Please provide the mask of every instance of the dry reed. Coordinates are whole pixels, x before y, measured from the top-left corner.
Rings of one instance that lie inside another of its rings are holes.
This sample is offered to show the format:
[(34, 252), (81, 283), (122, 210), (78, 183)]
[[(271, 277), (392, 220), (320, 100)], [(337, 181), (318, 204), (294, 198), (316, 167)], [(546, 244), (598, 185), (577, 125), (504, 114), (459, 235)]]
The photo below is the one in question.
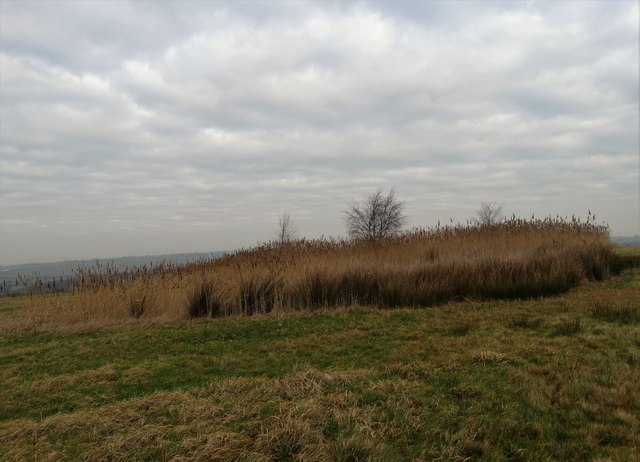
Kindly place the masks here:
[(553, 294), (568, 290), (586, 280), (598, 280), (607, 276), (613, 263), (613, 252), (606, 227), (574, 219), (519, 219), (515, 217), (489, 226), (449, 226), (415, 230), (400, 236), (381, 240), (355, 241), (336, 239), (308, 240), (280, 243), (272, 242), (214, 259), (178, 266), (163, 263), (155, 266), (121, 270), (108, 266), (77, 270), (73, 294), (53, 294), (33, 297), (25, 319), (15, 320), (11, 328), (55, 329), (61, 326), (89, 326), (94, 327), (144, 321), (159, 322), (200, 317), (217, 317), (319, 309), (358, 305), (385, 307), (406, 306), (428, 306), (457, 299), (522, 298)]

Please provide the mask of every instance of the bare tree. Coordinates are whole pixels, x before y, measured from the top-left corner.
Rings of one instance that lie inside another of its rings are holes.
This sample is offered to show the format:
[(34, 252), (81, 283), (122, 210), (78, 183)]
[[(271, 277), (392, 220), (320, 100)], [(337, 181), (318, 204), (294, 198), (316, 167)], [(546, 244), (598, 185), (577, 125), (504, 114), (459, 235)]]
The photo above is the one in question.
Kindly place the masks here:
[(406, 223), (407, 219), (404, 213), (405, 203), (397, 199), (394, 188), (387, 195), (380, 186), (375, 190), (364, 197), (362, 202), (353, 201), (348, 209), (344, 211), (348, 235), (354, 239), (377, 239), (398, 234)]
[(278, 231), (276, 237), (277, 241), (282, 243), (289, 242), (297, 238), (297, 228), (290, 215), (285, 211), (283, 215), (279, 219)]
[(492, 202), (488, 202), (482, 201), (480, 207), (476, 211), (475, 222), (483, 226), (491, 225), (497, 223), (502, 217), (503, 204), (496, 201)]

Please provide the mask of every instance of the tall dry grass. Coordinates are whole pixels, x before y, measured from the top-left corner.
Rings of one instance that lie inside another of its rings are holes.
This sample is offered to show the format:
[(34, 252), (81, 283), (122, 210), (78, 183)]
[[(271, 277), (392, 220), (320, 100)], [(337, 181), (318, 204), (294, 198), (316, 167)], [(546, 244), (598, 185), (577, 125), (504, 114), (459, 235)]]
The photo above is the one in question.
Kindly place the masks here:
[(213, 317), (334, 308), (344, 306), (363, 305), (383, 307), (406, 306), (427, 306), (458, 299), (533, 297), (563, 292), (585, 281), (605, 278), (614, 260), (607, 227), (577, 220), (513, 218), (491, 226), (457, 226), (415, 230), (402, 236), (374, 241), (314, 240), (265, 244), (216, 259), (180, 266), (161, 265), (118, 272), (114, 267), (84, 269), (78, 275), (73, 294), (55, 294), (32, 298), (25, 317), (10, 326), (3, 322), (5, 329), (29, 326), (35, 329), (48, 329), (63, 326), (96, 327), (145, 321), (160, 322), (197, 317)]

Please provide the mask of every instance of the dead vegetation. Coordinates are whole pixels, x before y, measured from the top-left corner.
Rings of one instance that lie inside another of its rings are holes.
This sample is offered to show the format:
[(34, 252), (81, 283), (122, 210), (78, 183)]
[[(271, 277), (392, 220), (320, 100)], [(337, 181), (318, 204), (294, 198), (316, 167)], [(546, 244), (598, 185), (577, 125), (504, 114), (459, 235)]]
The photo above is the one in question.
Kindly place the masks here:
[(548, 219), (525, 220), (513, 218), (502, 222), (479, 226), (438, 227), (377, 240), (305, 240), (269, 243), (220, 258), (182, 266), (160, 265), (121, 271), (111, 266), (78, 270), (74, 291), (70, 294), (32, 295), (22, 318), (0, 318), (0, 330), (56, 330), (94, 328), (140, 322), (165, 322), (191, 318), (238, 316), (355, 306), (395, 307), (402, 306), (429, 306), (454, 300), (534, 297), (560, 293), (588, 280), (601, 280), (609, 274), (613, 264), (613, 253), (606, 227), (576, 220)]

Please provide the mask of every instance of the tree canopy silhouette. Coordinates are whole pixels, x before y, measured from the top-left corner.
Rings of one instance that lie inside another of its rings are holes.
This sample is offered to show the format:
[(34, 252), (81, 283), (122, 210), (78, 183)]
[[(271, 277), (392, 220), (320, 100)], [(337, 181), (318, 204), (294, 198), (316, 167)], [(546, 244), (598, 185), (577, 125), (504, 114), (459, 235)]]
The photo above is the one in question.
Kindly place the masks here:
[(406, 223), (407, 219), (404, 213), (405, 203), (397, 198), (394, 188), (385, 194), (384, 189), (380, 187), (365, 196), (361, 202), (353, 201), (347, 210), (344, 211), (348, 234), (351, 239), (378, 239), (395, 235), (399, 233)]

